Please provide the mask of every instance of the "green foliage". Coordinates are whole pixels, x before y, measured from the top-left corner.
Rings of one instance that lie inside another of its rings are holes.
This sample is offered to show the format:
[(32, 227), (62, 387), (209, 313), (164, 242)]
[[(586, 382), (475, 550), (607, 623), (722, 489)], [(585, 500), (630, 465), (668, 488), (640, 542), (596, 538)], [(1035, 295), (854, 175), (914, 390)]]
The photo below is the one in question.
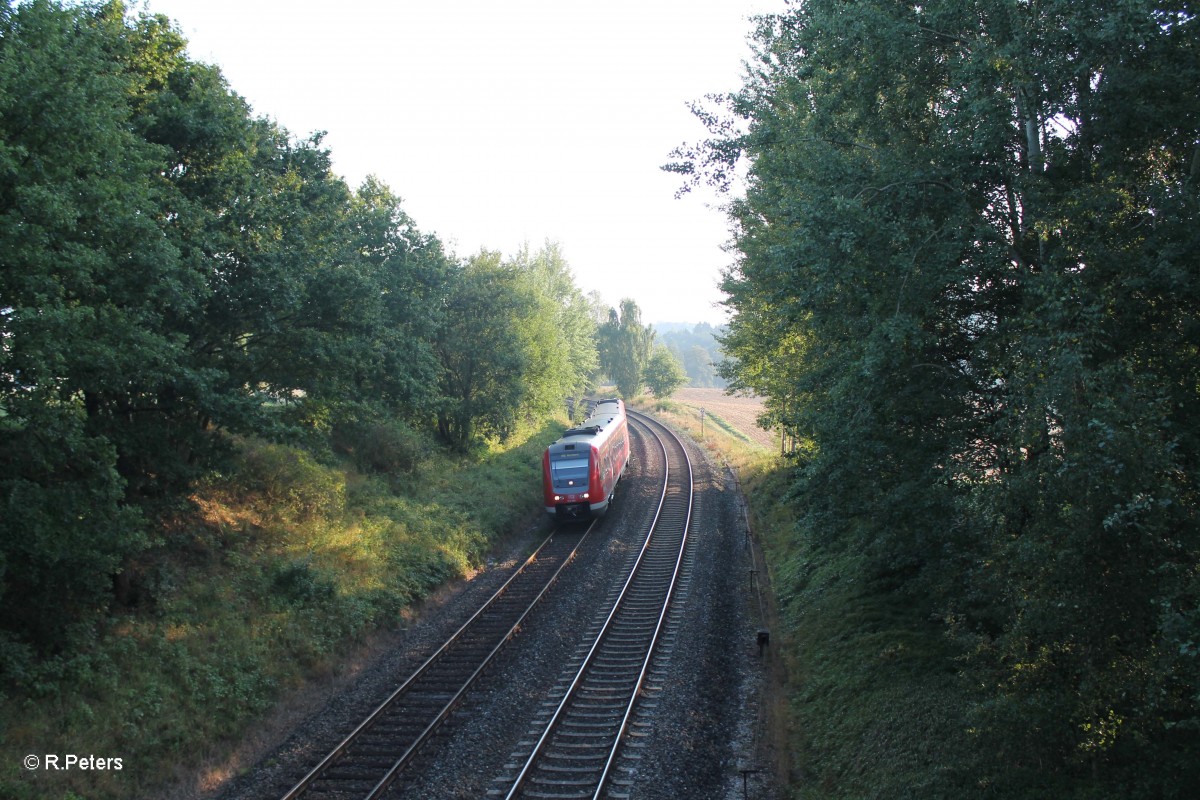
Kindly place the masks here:
[[(726, 185), (744, 156), (748, 169), (746, 197), (730, 203), (740, 258), (723, 280), (734, 315), (724, 341), (730, 385), (766, 396), (769, 420), (810, 445), (797, 455), (792, 495), (804, 560), (856, 555), (845, 567), (861, 585), (888, 580), (944, 622), (945, 661), (966, 688), (951, 718), (975, 745), (972, 781), (994, 796), (1184, 797), (1200, 777), (1187, 754), (1199, 745), (1196, 657), (1182, 626), (1200, 604), (1194, 577), (1200, 558), (1197, 518), (1198, 302), (1200, 100), (1190, 88), (1200, 76), (1193, 8), (1171, 3), (845, 4), (815, 0), (758, 21), (757, 61), (741, 91), (722, 100), (729, 117), (700, 110), (714, 137), (697, 148), (681, 148), (672, 171)], [(914, 788), (889, 759), (870, 783), (882, 787), (893, 769), (899, 782), (873, 794), (903, 796)], [(815, 755), (818, 765), (843, 763), (837, 748)], [(806, 637), (801, 648), (834, 648), (830, 642)], [(897, 673), (896, 686), (920, 683)]]
[(525, 249), (509, 262), (496, 252), (481, 251), (454, 273), (448, 289), (447, 311), (435, 343), (442, 363), (441, 398), (438, 414), (438, 430), (443, 439), (463, 450), (481, 433), (505, 441), (523, 426), (558, 409), (566, 397), (578, 396), (591, 387), (596, 361), (593, 327), (584, 298), (572, 280), (569, 269), (557, 246), (550, 244), (533, 256)]
[(333, 434), (335, 448), (350, 455), (359, 469), (365, 472), (381, 474), (401, 474), (414, 473), (432, 446), (429, 438), (402, 421), (368, 420), (343, 419), (336, 424)]
[[(417, 480), (437, 421), (445, 439), (467, 451), (481, 437), (518, 438), (566, 397), (586, 391), (595, 363), (592, 317), (557, 246), (502, 264), (457, 264), (433, 235), (422, 234), (391, 189), (372, 177), (355, 190), (334, 173), (320, 133), (298, 139), (270, 119), (256, 118), (216, 67), (191, 61), (185, 38), (168, 18), (130, 11), (120, 2), (74, 4), (37, 0), (0, 4), (0, 351), (0, 672), (20, 682), (46, 662), (87, 649), (111, 615), (135, 605), (148, 546), (205, 548), (163, 522), (190, 499), (201, 476), (223, 469), (236, 436), (256, 442), (244, 465), (249, 486), (272, 510), (301, 526), (339, 512), (348, 488), (328, 480), (329, 439), (367, 473), (386, 475), (394, 486)], [(450, 573), (434, 558), (413, 588)]]
[(640, 393), (643, 381), (643, 371), (653, 351), (655, 333), (652, 327), (641, 323), (639, 306), (632, 299), (626, 298), (621, 301), (620, 309), (608, 309), (608, 320), (598, 327), (597, 332), (600, 367), (615, 384), (622, 397), (633, 398)]
[(642, 380), (652, 394), (658, 398), (666, 398), (673, 394), (676, 390), (687, 382), (688, 377), (682, 365), (667, 347), (660, 344), (655, 348), (653, 353), (643, 368)]
[[(98, 800), (155, 794), (186, 770), (236, 747), (241, 736), (287, 690), (336, 668), (368, 633), (393, 628), (398, 615), (443, 583), (477, 568), (491, 545), (536, 509), (540, 452), (562, 429), (554, 423), (512, 446), (471, 460), (426, 452), (424, 468), (405, 482), (403, 494), (396, 494), (386, 476), (358, 473), (351, 465), (293, 447), (252, 439), (239, 443), (223, 474), (212, 473), (195, 486), (194, 508), (168, 521), (178, 533), (141, 553), (137, 580), (143, 601), (104, 622), (102, 637), (57, 659), (26, 660), (20, 686), (6, 685), (0, 700), (0, 725), (6, 732), (0, 751), (5, 761), (16, 765), (24, 754), (85, 741), (94, 751), (124, 755), (125, 769), (107, 775), (32, 773), (22, 770), (0, 772), (0, 795), (19, 797), (63, 796), (72, 790)], [(453, 489), (466, 484), (496, 487), (496, 502), (484, 507)]]
[(477, 427), (496, 434), (514, 424), (525, 391), (520, 379), (531, 366), (533, 355), (526, 347), (519, 329), (532, 309), (533, 299), (517, 272), (503, 265), (500, 253), (483, 251), (470, 259), (455, 275), (449, 293), (449, 312), (438, 337), (437, 348), (443, 367), (441, 390), (444, 399), (438, 413), (438, 433), (447, 441), (462, 449), (473, 441)]
[[(0, 527), (0, 597), (5, 635), (47, 651), (64, 646), (71, 627), (90, 624), (107, 603), (104, 590), (123, 559), (146, 545), (136, 511), (123, 503), (133, 465), (128, 442), (158, 446), (135, 419), (147, 398), (175, 380), (187, 380), (173, 364), (180, 348), (164, 326), (164, 306), (189, 309), (188, 281), (177, 279), (178, 261), (157, 223), (156, 149), (130, 133), (126, 78), (114, 70), (104, 35), (87, 11), (64, 11), (44, 2), (21, 6), (0, 18), (0, 264), (0, 490), (4, 499)], [(166, 476), (180, 470), (170, 461), (161, 467)]]
[(63, 416), (44, 420), (34, 418), (17, 425), (10, 416), (0, 422), (0, 547), (0, 574), (2, 578), (4, 615), (0, 627), (0, 641), (10, 642), (4, 663), (12, 679), (21, 680), (32, 653), (52, 654), (71, 644), (71, 637), (95, 623), (107, 608), (112, 590), (112, 575), (118, 572), (124, 559), (140, 551), (147, 543), (138, 511), (121, 504), (123, 485), (116, 471), (114, 449), (101, 439), (85, 435), (82, 419)]
[(293, 447), (264, 443), (253, 443), (248, 446), (243, 456), (243, 466), (239, 478), (241, 490), (247, 496), (257, 497), (266, 506), (293, 519), (301, 520), (340, 511), (345, 505), (345, 491), (344, 478), (337, 473), (317, 463), (311, 455)]
[(549, 326), (541, 354), (546, 363), (532, 379), (538, 388), (530, 393), (538, 398), (529, 408), (537, 410), (537, 416), (558, 408), (563, 397), (582, 397), (593, 390), (599, 365), (596, 341), (596, 325), (592, 318), (588, 301), (576, 285), (568, 263), (559, 245), (549, 241), (534, 255), (525, 247), (512, 260), (536, 296), (535, 315), (539, 322)]
[[(6, 743), (35, 728), (42, 740), (20, 739), (34, 752), (67, 729), (98, 751), (134, 753), (125, 776), (138, 775), (144, 758), (166, 760), (236, 731), (305, 669), (317, 669), (351, 640), (475, 562), (491, 537), (529, 510), (537, 462), (525, 449), (498, 455), (478, 445), (483, 436), (519, 445), (564, 397), (586, 392), (595, 373), (594, 320), (557, 245), (504, 262), (487, 252), (461, 265), (409, 218), (390, 189), (373, 177), (354, 190), (334, 173), (320, 133), (298, 139), (270, 119), (256, 118), (215, 67), (191, 61), (183, 35), (166, 17), (128, 11), (125, 3), (10, 2), (0, 3), (0, 606), (0, 654)], [(461, 465), (432, 446), (435, 421), (447, 441), (493, 458), (506, 498), (480, 512), (443, 484), (434, 497), (423, 496), (432, 473), (449, 482)], [(43, 726), (27, 706), (53, 695), (66, 711)], [(104, 780), (91, 794), (135, 796)], [(4, 774), (1, 793), (26, 792)], [(345, 456), (361, 471), (346, 473), (338, 459)]]

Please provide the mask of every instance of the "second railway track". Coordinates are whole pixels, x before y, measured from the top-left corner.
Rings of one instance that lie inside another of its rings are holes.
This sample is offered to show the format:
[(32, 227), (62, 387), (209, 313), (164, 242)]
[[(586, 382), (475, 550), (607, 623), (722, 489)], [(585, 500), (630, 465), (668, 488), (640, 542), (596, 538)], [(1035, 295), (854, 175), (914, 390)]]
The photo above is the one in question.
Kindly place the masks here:
[(549, 537), (512, 577), (433, 655), (313, 769), (284, 795), (282, 800), (338, 800), (380, 797), (402, 772), (426, 740), (447, 717), (543, 595), (592, 528), (581, 531), (560, 531)]
[(656, 439), (662, 447), (665, 465), (661, 500), (643, 547), (616, 601), (567, 690), (545, 723), (541, 735), (529, 746), (514, 777), (501, 779), (488, 795), (513, 800), (519, 797), (556, 798), (594, 798), (625, 795), (613, 768), (644, 683), (664, 623), (683, 560), (693, 504), (693, 474), (685, 446), (671, 431), (648, 417), (630, 415), (640, 428)]

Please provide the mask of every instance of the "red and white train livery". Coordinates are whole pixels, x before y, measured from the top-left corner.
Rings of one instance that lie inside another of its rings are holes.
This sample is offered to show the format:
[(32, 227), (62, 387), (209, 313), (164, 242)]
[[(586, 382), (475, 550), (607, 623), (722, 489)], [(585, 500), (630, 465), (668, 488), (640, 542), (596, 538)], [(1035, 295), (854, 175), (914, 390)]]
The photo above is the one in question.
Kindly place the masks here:
[(603, 515), (608, 509), (614, 489), (628, 462), (630, 450), (628, 424), (624, 402), (619, 399), (598, 400), (588, 418), (582, 425), (566, 431), (562, 437), (548, 447), (543, 458), (544, 505), (547, 512), (563, 521)]

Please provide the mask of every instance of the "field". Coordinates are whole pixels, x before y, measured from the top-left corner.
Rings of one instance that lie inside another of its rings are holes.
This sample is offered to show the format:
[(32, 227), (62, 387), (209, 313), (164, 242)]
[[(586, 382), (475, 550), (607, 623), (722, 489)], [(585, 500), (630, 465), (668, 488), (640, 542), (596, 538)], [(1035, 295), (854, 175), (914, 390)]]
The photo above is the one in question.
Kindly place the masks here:
[(683, 388), (676, 391), (672, 397), (674, 401), (697, 410), (702, 409), (706, 412), (707, 424), (727, 425), (754, 443), (766, 449), (775, 449), (778, 445), (777, 434), (758, 428), (756, 420), (763, 410), (763, 401), (759, 398), (731, 396), (725, 394), (724, 390), (716, 388)]

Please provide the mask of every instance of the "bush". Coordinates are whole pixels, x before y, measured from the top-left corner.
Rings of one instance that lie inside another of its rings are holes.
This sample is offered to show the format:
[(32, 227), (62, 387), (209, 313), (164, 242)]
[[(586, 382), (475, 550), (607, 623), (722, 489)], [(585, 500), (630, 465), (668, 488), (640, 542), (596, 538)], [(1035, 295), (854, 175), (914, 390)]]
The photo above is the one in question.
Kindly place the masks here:
[(307, 519), (322, 514), (337, 513), (345, 507), (345, 478), (343, 472), (320, 465), (305, 451), (290, 446), (262, 443), (248, 445), (239, 479), (242, 490), (249, 495), (259, 495), (263, 507), (268, 507), (286, 516)]
[(272, 569), (271, 590), (276, 599), (289, 606), (300, 607), (316, 604), (332, 598), (336, 595), (336, 586), (314, 569), (309, 558), (300, 558), (278, 564)]
[(336, 449), (350, 456), (358, 468), (364, 472), (380, 474), (414, 473), (431, 448), (429, 440), (402, 421), (376, 422), (355, 422), (341, 423), (335, 427), (333, 441)]
[(0, 598), (5, 610), (0, 628), (0, 674), (19, 672), (19, 655), (27, 644), (40, 654), (54, 653), (71, 646), (77, 633), (90, 637), (89, 626), (103, 613), (111, 598), (112, 580), (124, 561), (148, 545), (141, 514), (123, 502), (124, 483), (117, 471), (115, 449), (105, 440), (84, 434), (82, 421), (64, 413), (56, 418), (48, 414), (23, 428), (9, 424), (0, 430)]

